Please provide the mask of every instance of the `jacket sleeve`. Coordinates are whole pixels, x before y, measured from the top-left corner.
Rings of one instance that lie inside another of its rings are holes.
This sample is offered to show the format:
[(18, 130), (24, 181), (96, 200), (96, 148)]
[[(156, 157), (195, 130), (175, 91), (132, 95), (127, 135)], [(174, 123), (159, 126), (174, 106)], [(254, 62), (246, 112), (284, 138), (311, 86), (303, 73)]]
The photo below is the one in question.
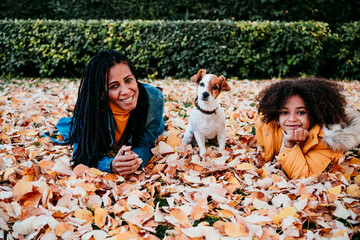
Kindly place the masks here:
[[(255, 123), (254, 121), (255, 126), (256, 134), (257, 145), (263, 148), (264, 146), (264, 138), (262, 130), (264, 122), (263, 124), (262, 119), (258, 114), (255, 118)], [(263, 150), (262, 153), (263, 155)]]
[(145, 128), (140, 137), (137, 141), (137, 144), (132, 147), (132, 151), (134, 151), (143, 161), (141, 166), (145, 166), (152, 156), (151, 150), (154, 146), (156, 138), (163, 133), (164, 129), (165, 129), (165, 125), (163, 117), (164, 99), (163, 95), (160, 91), (153, 87), (147, 84), (146, 88), (148, 92), (149, 98), (149, 107), (147, 120), (145, 126)]
[(297, 145), (293, 148), (286, 148), (279, 154), (278, 159), (282, 166), (284, 170), (290, 179), (306, 177), (306, 178), (314, 174), (322, 173), (331, 162), (337, 160), (341, 156), (341, 152), (334, 152), (327, 147), (324, 143), (319, 143), (314, 149), (310, 149), (305, 155), (299, 145)]

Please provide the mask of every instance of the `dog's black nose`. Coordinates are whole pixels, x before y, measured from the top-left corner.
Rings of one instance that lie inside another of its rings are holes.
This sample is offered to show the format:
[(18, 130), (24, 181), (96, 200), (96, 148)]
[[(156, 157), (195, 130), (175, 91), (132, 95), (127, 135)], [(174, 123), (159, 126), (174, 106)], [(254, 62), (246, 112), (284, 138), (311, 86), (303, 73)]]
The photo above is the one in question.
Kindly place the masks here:
[(210, 94), (208, 93), (210, 92), (203, 92), (202, 96), (203, 96), (204, 99), (208, 98)]

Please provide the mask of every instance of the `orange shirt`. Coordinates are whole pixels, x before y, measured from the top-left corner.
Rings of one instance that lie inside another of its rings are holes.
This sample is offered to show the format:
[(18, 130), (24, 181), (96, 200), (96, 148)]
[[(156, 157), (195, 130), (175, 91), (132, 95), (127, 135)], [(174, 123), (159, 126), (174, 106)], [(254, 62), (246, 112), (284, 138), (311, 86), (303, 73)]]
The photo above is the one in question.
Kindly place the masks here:
[(112, 111), (115, 122), (115, 136), (116, 144), (119, 144), (119, 142), (123, 134), (129, 119), (131, 111), (125, 111), (110, 101), (109, 100), (109, 104)]

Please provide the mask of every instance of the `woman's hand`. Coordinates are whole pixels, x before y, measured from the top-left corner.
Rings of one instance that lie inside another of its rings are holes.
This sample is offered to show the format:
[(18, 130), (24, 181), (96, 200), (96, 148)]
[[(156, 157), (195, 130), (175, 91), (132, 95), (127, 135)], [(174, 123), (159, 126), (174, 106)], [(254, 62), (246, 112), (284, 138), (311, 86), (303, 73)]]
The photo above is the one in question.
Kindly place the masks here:
[(111, 163), (111, 167), (113, 172), (121, 175), (124, 176), (128, 175), (136, 171), (142, 162), (142, 161), (139, 157), (138, 159), (138, 155), (131, 151), (131, 146), (127, 146), (123, 145)]
[(287, 148), (293, 148), (296, 144), (297, 142), (301, 142), (305, 141), (308, 135), (308, 131), (304, 129), (300, 128), (295, 130), (290, 131), (285, 135), (284, 136), (284, 146)]

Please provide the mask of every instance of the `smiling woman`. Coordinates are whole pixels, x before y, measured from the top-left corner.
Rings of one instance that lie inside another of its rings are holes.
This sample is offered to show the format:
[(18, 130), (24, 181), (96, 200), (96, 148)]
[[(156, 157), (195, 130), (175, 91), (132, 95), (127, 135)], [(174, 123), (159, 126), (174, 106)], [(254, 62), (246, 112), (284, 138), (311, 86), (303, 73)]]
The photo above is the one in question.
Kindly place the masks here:
[(52, 138), (53, 141), (62, 144), (74, 144), (73, 151), (73, 157), (74, 165), (81, 164), (97, 168), (104, 171), (127, 175), (132, 173), (138, 169), (140, 165), (144, 166), (152, 156), (151, 150), (157, 137), (164, 131), (165, 124), (162, 116), (164, 103), (163, 95), (158, 89), (152, 86), (138, 81), (136, 77), (135, 72), (126, 56), (114, 50), (108, 50), (99, 53), (90, 60), (82, 76), (73, 117), (65, 117), (60, 119), (56, 126), (63, 138), (61, 142)]

